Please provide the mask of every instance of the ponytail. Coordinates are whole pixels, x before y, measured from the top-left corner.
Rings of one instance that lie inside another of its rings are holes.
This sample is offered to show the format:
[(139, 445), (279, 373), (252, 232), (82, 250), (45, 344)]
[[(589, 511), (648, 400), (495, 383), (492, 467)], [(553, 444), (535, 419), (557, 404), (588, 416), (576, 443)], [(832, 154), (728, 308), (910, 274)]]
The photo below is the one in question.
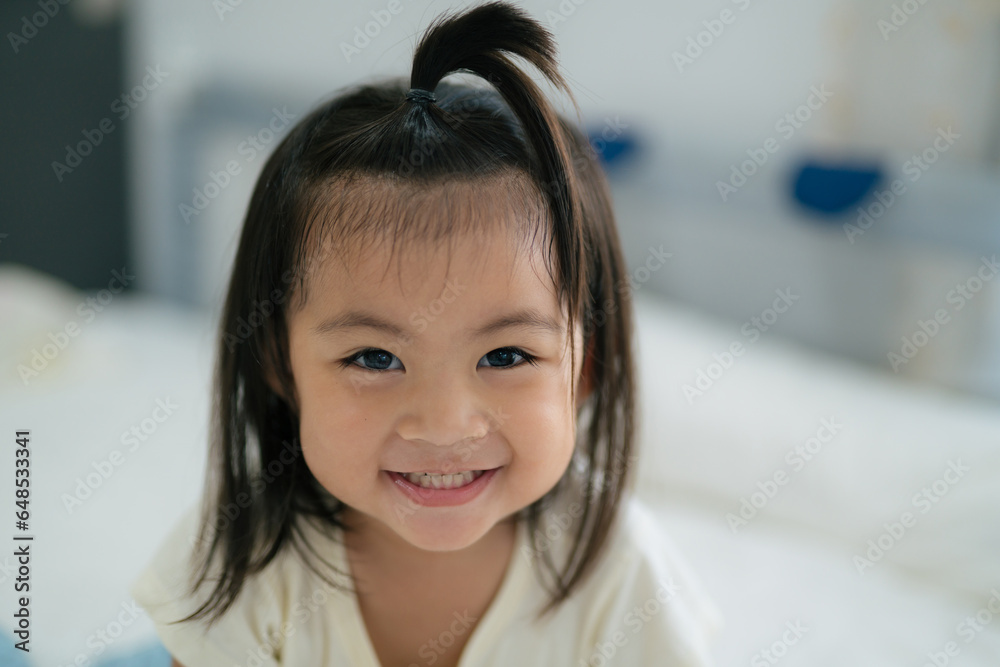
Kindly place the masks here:
[[(501, 95), (522, 126), (533, 155), (531, 174), (549, 197), (555, 234), (566, 236), (565, 255), (559, 257), (560, 265), (567, 274), (567, 285), (583, 285), (585, 281), (575, 274), (576, 268), (584, 266), (582, 240), (574, 222), (581, 215), (573, 193), (575, 188), (569, 154), (556, 114), (530, 77), (514, 65), (507, 54), (521, 57), (536, 67), (558, 89), (562, 90), (576, 106), (571, 91), (557, 68), (555, 43), (550, 33), (518, 8), (502, 2), (491, 2), (472, 9), (461, 15), (439, 17), (430, 27), (415, 52), (410, 79), (411, 88), (433, 91), (444, 76), (454, 72), (467, 71), (486, 79)], [(570, 312), (575, 312), (583, 291), (570, 297)], [(427, 105), (417, 106), (432, 113)]]

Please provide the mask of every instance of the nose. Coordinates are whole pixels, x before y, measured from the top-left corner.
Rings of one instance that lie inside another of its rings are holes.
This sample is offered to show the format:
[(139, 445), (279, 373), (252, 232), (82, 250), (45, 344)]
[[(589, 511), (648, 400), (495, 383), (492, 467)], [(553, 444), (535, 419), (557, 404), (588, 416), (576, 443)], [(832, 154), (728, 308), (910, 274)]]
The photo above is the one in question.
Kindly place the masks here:
[(410, 390), (404, 415), (397, 423), (397, 433), (408, 442), (421, 441), (440, 446), (463, 445), (485, 437), (489, 430), (489, 412), (474, 378), (462, 378), (456, 369), (439, 369), (437, 373), (430, 374), (423, 382), (414, 383)]

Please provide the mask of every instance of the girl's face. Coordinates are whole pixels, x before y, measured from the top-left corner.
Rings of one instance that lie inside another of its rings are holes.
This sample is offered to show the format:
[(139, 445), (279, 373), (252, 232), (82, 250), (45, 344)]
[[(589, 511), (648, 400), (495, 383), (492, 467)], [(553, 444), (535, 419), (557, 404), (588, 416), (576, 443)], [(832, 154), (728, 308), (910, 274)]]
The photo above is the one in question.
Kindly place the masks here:
[[(577, 367), (571, 368), (565, 318), (538, 247), (520, 253), (502, 230), (461, 237), (452, 249), (448, 268), (448, 250), (428, 243), (407, 247), (398, 267), (386, 248), (378, 247), (355, 259), (350, 271), (337, 259), (323, 261), (310, 277), (308, 302), (289, 319), (290, 362), (295, 383), (303, 456), (314, 476), (333, 495), (362, 516), (365, 525), (427, 551), (455, 551), (474, 544), (501, 521), (545, 495), (564, 474), (574, 451), (576, 415), (587, 387), (577, 387), (577, 405), (571, 405), (570, 392), (582, 366), (582, 333), (578, 323), (573, 335)], [(426, 490), (394, 473), (488, 471), (464, 489)]]

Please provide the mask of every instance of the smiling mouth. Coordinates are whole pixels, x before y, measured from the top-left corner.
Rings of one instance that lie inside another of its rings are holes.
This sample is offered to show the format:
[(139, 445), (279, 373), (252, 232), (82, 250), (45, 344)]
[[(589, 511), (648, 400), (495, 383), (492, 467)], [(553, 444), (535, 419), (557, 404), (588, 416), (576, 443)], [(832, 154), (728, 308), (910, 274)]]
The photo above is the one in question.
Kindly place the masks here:
[(458, 473), (444, 474), (438, 474), (422, 472), (408, 473), (396, 473), (407, 479), (411, 483), (422, 488), (445, 489), (453, 489), (462, 487), (471, 483), (484, 474), (487, 470), (477, 470), (475, 471), (466, 471)]

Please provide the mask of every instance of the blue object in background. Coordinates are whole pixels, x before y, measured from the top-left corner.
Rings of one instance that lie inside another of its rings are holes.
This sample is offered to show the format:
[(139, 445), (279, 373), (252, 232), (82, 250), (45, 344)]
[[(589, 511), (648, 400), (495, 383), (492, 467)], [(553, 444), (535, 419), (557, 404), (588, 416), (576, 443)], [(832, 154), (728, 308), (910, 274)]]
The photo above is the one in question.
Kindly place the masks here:
[(4, 667), (32, 667), (26, 657), (31, 654), (22, 651), (14, 647), (15, 642), (19, 641), (5, 631), (0, 634), (0, 664)]
[[(172, 658), (168, 650), (157, 640), (129, 654), (97, 661), (94, 667), (170, 667)], [(0, 667), (35, 667), (33, 662), (29, 660), (31, 653), (26, 653), (14, 647), (15, 639), (3, 631), (0, 635)]]
[(823, 164), (807, 160), (794, 170), (793, 193), (794, 199), (807, 209), (829, 216), (834, 216), (850, 209), (866, 198), (883, 179), (883, 173), (881, 167), (875, 164), (861, 165), (850, 164), (836, 165)]
[(170, 667), (172, 659), (165, 647), (158, 640), (127, 655), (111, 658), (97, 662), (95, 667)]
[(621, 165), (628, 162), (630, 158), (638, 149), (637, 139), (623, 129), (616, 128), (611, 123), (607, 123), (599, 128), (592, 128), (588, 133), (588, 139), (592, 148), (607, 171), (615, 170)]

